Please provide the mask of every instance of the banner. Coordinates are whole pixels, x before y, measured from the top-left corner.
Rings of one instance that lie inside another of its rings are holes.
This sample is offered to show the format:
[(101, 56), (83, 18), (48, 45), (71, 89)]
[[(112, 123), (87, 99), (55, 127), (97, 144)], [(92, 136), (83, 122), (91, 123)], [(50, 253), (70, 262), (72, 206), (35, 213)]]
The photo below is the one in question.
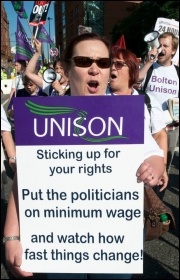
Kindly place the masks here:
[[(179, 40), (179, 22), (172, 19), (162, 18), (157, 18), (157, 19), (154, 30), (159, 32), (161, 34), (165, 32), (172, 32)], [(172, 60), (175, 65), (179, 65), (179, 45), (175, 55)]]
[(143, 273), (143, 183), (137, 183), (136, 171), (144, 159), (144, 96), (117, 96), (81, 97), (77, 96), (64, 98), (55, 97), (51, 98), (15, 98), (14, 103), (14, 113), (16, 132), (16, 146), (20, 227), (23, 256), (22, 270), (35, 272), (84, 273)]
[(39, 25), (39, 27), (36, 38), (41, 42), (49, 43), (49, 44), (55, 48), (55, 46), (53, 40), (51, 40), (50, 36), (43, 25)]
[(19, 17), (17, 17), (17, 24), (16, 41), (16, 48), (15, 61), (20, 60), (25, 60), (29, 61), (33, 55), (34, 53), (34, 51), (30, 43), (26, 33), (20, 21)]
[(11, 1), (12, 4), (14, 9), (20, 18), (22, 18), (27, 19), (28, 17), (28, 16), (24, 8), (24, 4), (23, 2), (25, 1)]
[(52, 1), (36, 1), (34, 2), (34, 6), (33, 8), (30, 16), (29, 25), (36, 26), (40, 25), (38, 24), (44, 25), (46, 23), (46, 19), (51, 2)]

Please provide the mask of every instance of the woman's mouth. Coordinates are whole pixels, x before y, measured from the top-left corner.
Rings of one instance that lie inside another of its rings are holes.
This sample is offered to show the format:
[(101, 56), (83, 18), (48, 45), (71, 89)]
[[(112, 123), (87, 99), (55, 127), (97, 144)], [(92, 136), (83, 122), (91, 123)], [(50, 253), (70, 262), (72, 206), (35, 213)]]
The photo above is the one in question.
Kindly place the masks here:
[(99, 82), (97, 81), (91, 81), (89, 82), (88, 83), (88, 91), (91, 93), (96, 93), (98, 89), (99, 85)]

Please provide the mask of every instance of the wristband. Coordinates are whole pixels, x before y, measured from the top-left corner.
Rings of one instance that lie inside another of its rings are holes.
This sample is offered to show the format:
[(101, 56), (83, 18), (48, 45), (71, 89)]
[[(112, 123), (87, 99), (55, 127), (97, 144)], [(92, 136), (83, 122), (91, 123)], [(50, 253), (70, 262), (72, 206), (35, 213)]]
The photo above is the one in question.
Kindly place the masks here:
[(8, 237), (3, 237), (3, 244), (4, 244), (8, 241), (19, 240), (20, 242), (20, 237), (18, 236), (10, 236)]

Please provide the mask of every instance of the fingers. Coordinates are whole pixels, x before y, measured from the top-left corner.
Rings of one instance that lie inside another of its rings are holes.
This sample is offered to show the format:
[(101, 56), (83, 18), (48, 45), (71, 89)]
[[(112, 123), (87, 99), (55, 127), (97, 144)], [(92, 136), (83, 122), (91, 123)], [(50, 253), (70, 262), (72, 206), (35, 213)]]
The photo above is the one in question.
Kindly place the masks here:
[(158, 49), (154, 48), (148, 53), (149, 59), (150, 61), (154, 61), (157, 57), (157, 53), (158, 55), (157, 50)]
[(150, 55), (150, 60), (154, 60), (155, 59), (155, 55), (153, 54)]
[(20, 267), (22, 262), (22, 260), (21, 256), (17, 256), (19, 255), (15, 256), (14, 263), (15, 266)]
[(157, 184), (159, 180), (159, 179), (156, 173), (150, 164), (146, 162), (144, 162), (138, 169), (136, 176), (137, 176), (137, 181), (138, 183), (142, 182), (147, 185), (152, 187), (153, 186), (157, 185)]
[(158, 190), (161, 192), (165, 189), (166, 189), (167, 185), (165, 187), (165, 185)]
[(32, 276), (33, 274), (31, 272), (27, 272), (23, 271), (20, 267), (21, 263), (21, 257), (15, 256), (14, 261), (15, 262), (11, 261), (6, 261), (7, 266), (13, 276), (15, 276), (15, 278), (19, 278)]
[(29, 272), (22, 271), (20, 267), (12, 266), (10, 267), (8, 267), (12, 275), (16, 278), (28, 277), (33, 276), (33, 273)]
[(159, 179), (158, 185), (161, 186), (160, 190), (158, 191), (162, 192), (166, 187), (167, 189), (169, 179), (168, 176), (167, 172), (165, 171), (163, 175), (160, 180)]

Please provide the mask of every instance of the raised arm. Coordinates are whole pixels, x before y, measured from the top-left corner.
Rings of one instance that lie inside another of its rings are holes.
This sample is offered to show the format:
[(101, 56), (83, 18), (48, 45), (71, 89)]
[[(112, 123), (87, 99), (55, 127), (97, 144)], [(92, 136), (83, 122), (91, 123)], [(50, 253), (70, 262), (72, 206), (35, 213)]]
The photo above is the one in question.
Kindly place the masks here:
[[(153, 48), (153, 49), (149, 51), (147, 57), (147, 61), (144, 65), (139, 71), (139, 80), (142, 79), (144, 79), (149, 69), (152, 65), (154, 62), (155, 61), (157, 60), (158, 52), (157, 48)], [(153, 60), (151, 56), (152, 55), (154, 56)]]
[(43, 78), (37, 74), (36, 73), (36, 69), (38, 60), (41, 55), (41, 50), (42, 46), (41, 42), (39, 42), (35, 37), (34, 39), (34, 43), (36, 50), (36, 51), (30, 60), (27, 66), (25, 71), (25, 75), (35, 84), (39, 87), (43, 88)]

